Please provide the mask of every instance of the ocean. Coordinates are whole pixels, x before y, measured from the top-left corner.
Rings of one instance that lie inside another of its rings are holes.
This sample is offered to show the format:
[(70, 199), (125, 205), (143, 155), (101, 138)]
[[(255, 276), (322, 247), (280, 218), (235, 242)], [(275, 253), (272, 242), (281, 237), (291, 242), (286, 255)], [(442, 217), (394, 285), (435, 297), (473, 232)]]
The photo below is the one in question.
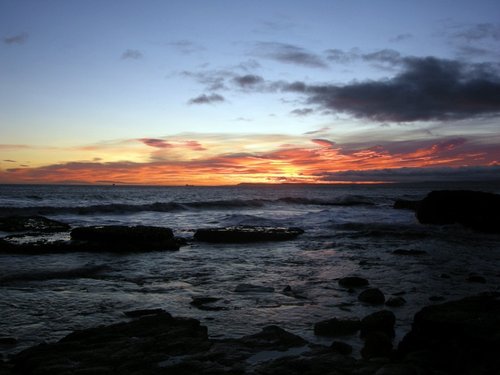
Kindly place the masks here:
[[(486, 291), (500, 291), (500, 236), (473, 232), (458, 225), (432, 226), (418, 224), (413, 211), (393, 209), (395, 199), (421, 200), (431, 190), (466, 189), (500, 193), (500, 183), (442, 183), (363, 185), (246, 185), (227, 187), (195, 187), (0, 185), (0, 215), (40, 215), (68, 223), (73, 227), (93, 225), (149, 225), (169, 227), (188, 243), (179, 250), (121, 254), (103, 253), (83, 253), (28, 255), (0, 254), (0, 336), (17, 338), (17, 345), (0, 347), (2, 354), (9, 355), (42, 342), (53, 342), (75, 330), (127, 320), (124, 312), (137, 309), (161, 308), (174, 315), (197, 318), (207, 327), (211, 338), (237, 337), (258, 332), (264, 326), (275, 324), (310, 341), (327, 344), (333, 340), (314, 336), (313, 324), (334, 317), (361, 317), (385, 307), (367, 305), (357, 301), (358, 292), (339, 287), (337, 280), (341, 277), (355, 275), (368, 279), (371, 286), (381, 289), (386, 297), (401, 296), (406, 300), (405, 306), (389, 308), (396, 314), (396, 342), (409, 330), (414, 314), (424, 306)], [(245, 244), (211, 244), (193, 241), (195, 229), (235, 225), (300, 227), (306, 232), (292, 241)], [(202, 309), (190, 303), (197, 297), (218, 297), (213, 309)], [(235, 289), (240, 283), (267, 287), (266, 292), (240, 292)], [(418, 255), (395, 254), (394, 250), (417, 250), (423, 252)], [(486, 282), (469, 282), (469, 275), (481, 275)], [(345, 337), (358, 349), (362, 342), (356, 337)], [(10, 233), (0, 232), (0, 238)]]

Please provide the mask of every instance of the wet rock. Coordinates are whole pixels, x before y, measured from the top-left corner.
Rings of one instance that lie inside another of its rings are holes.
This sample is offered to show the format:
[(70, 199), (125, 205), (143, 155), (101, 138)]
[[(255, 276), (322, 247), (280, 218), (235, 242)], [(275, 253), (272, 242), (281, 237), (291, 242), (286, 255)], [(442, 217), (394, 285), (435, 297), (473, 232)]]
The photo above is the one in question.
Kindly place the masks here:
[(356, 318), (352, 319), (345, 319), (334, 318), (326, 320), (314, 324), (314, 333), (315, 335), (332, 337), (342, 335), (347, 335), (356, 333), (360, 328), (360, 320)]
[(391, 252), (395, 255), (412, 256), (418, 256), (425, 255), (429, 254), (425, 251), (421, 250), (410, 250), (398, 249)]
[(395, 296), (397, 297), (391, 297), (385, 302), (386, 306), (393, 307), (400, 307), (406, 304), (406, 300), (402, 297), (401, 297)]
[(479, 275), (476, 275), (472, 274), (467, 277), (467, 281), (473, 283), (486, 283), (486, 279), (483, 277)]
[(13, 337), (0, 337), (0, 346), (4, 346), (5, 347), (9, 346), (13, 346), (17, 345), (17, 339)]
[(126, 251), (133, 251), (142, 249), (155, 250), (178, 250), (179, 244), (174, 238), (172, 230), (168, 228), (149, 226), (125, 226), (113, 225), (111, 226), (94, 226), (74, 228), (71, 232), (71, 239), (93, 244), (104, 245), (106, 250), (114, 249), (119, 252)]
[(379, 331), (368, 332), (364, 338), (365, 342), (361, 352), (362, 357), (366, 359), (376, 358), (383, 357), (387, 358), (391, 356), (393, 348), (392, 343), (391, 337), (387, 333)]
[(443, 301), (446, 299), (442, 296), (431, 296), (430, 295), (429, 300), (433, 302), (438, 302)]
[(70, 226), (68, 224), (41, 216), (9, 216), (7, 217), (0, 217), (0, 231), (9, 232), (15, 232), (26, 231), (38, 233), (43, 232), (62, 232), (70, 230)]
[(416, 215), (420, 223), (427, 224), (450, 224), (459, 223), (466, 227), (479, 231), (489, 233), (500, 233), (500, 195), (491, 193), (472, 191), (444, 191), (433, 191), (426, 196), (418, 207)]
[(411, 364), (405, 363), (391, 363), (385, 365), (376, 372), (375, 371), (375, 375), (424, 375), (429, 374), (429, 372), (417, 366)]
[(270, 293), (274, 292), (274, 288), (272, 287), (268, 287), (242, 283), (242, 284), (237, 285), (236, 289), (235, 287), (235, 292), (242, 293), (248, 293), (246, 292), (255, 293)]
[(360, 325), (361, 334), (362, 338), (372, 332), (382, 332), (391, 337), (394, 337), (394, 328), (396, 319), (394, 314), (390, 311), (386, 310), (382, 310), (371, 314), (363, 318)]
[(287, 285), (282, 291), (283, 294), (289, 297), (292, 297), (298, 299), (307, 299), (307, 296), (291, 288), (291, 286)]
[(166, 311), (158, 308), (159, 309), (143, 309), (128, 311), (124, 312), (124, 315), (131, 318), (137, 318), (150, 315), (156, 315), (166, 313)]
[(497, 373), (500, 368), (500, 317), (500, 293), (476, 296), (425, 307), (415, 315), (411, 330), (403, 339), (398, 348), (399, 355), (407, 357), (413, 353), (425, 352), (434, 369), (447, 373), (473, 374), (489, 374)]
[(294, 347), (298, 347), (306, 345), (307, 341), (300, 337), (284, 330), (276, 325), (271, 325), (263, 328), (261, 332), (253, 335), (245, 336), (239, 339), (237, 343), (253, 348), (278, 350), (285, 350)]
[(216, 306), (210, 305), (216, 302), (221, 300), (220, 298), (214, 297), (192, 297), (192, 301), (189, 304), (201, 310), (210, 311), (219, 311), (224, 310), (227, 308), (220, 306)]
[(366, 303), (375, 305), (379, 304), (383, 304), (385, 301), (385, 297), (383, 293), (377, 288), (371, 288), (365, 290), (359, 294), (358, 299), (360, 301)]
[(169, 357), (183, 355), (187, 356), (206, 351), (211, 345), (208, 339), (206, 327), (200, 325), (199, 320), (183, 318), (173, 318), (169, 313), (161, 313), (156, 315), (146, 316), (128, 323), (120, 323), (108, 326), (76, 331), (54, 344), (42, 344), (26, 350), (12, 357), (11, 361), (14, 366), (14, 373), (27, 374), (113, 373), (120, 374), (159, 373), (157, 364)]
[(348, 277), (344, 277), (338, 280), (339, 285), (345, 288), (350, 288), (363, 287), (369, 285), (369, 283), (367, 279), (360, 277), (354, 276), (350, 276)]
[(266, 241), (281, 241), (293, 239), (304, 232), (302, 229), (298, 228), (264, 227), (260, 226), (233, 226), (235, 227), (213, 228), (198, 229), (194, 235), (194, 239), (199, 241), (215, 243), (242, 243)]
[(322, 353), (282, 358), (265, 363), (257, 368), (253, 373), (257, 375), (322, 375), (329, 374), (334, 375), (339, 374), (369, 374), (373, 372), (359, 372), (359, 367), (354, 359), (339, 353), (326, 352)]
[(420, 200), (412, 200), (400, 199), (396, 199), (394, 203), (393, 208), (396, 209), (405, 209), (413, 211), (417, 210), (420, 203)]
[(351, 354), (353, 350), (352, 346), (344, 342), (340, 341), (333, 341), (331, 345), (330, 344), (330, 349), (335, 352), (345, 355), (349, 355)]

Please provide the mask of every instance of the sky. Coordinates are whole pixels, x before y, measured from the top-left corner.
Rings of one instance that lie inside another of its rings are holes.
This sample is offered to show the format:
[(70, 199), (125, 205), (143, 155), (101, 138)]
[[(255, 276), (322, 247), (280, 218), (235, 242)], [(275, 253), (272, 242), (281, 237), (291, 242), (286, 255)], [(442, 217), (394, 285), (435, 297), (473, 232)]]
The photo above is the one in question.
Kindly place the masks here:
[(422, 0), (418, 1), (383, 0), (234, 1), (224, 0), (105, 0), (0, 0), (0, 183), (86, 183), (97, 184), (216, 185), (247, 183), (286, 183), (405, 182), (435, 180), (500, 180), (500, 2), (496, 0)]

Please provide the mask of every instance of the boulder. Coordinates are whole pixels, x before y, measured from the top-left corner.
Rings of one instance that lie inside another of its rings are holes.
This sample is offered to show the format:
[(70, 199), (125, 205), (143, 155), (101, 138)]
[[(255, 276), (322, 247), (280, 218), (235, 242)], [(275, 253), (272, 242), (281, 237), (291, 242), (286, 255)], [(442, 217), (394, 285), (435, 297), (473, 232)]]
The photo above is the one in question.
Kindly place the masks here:
[(386, 310), (382, 310), (371, 314), (367, 316), (362, 319), (360, 324), (361, 336), (363, 337), (367, 335), (372, 332), (382, 332), (391, 337), (395, 336), (394, 335), (394, 328), (396, 319), (394, 314), (390, 311)]
[(382, 291), (381, 291), (377, 288), (369, 288), (360, 293), (358, 297), (358, 300), (362, 302), (375, 305), (379, 304), (383, 304), (385, 301), (385, 297)]
[(214, 243), (242, 243), (266, 241), (281, 241), (293, 239), (305, 232), (301, 229), (292, 227), (291, 228), (273, 227), (250, 226), (235, 226), (231, 227), (198, 229), (194, 235), (194, 239), (200, 241)]
[(405, 209), (413, 211), (415, 211), (418, 209), (420, 202), (419, 200), (412, 200), (400, 199), (396, 199), (394, 203), (393, 208), (396, 209)]
[(172, 230), (169, 228), (150, 226), (130, 226), (113, 225), (109, 226), (96, 226), (80, 227), (76, 228), (71, 231), (71, 239), (78, 243), (83, 244), (83, 247), (100, 247), (101, 251), (122, 252), (147, 251), (164, 250), (178, 250), (180, 246), (178, 241), (174, 238)]
[(369, 285), (369, 283), (367, 279), (361, 277), (353, 276), (347, 276), (349, 277), (344, 277), (338, 280), (339, 285), (345, 288), (350, 288), (363, 287)]
[(392, 354), (393, 349), (391, 337), (384, 332), (374, 331), (375, 332), (370, 332), (364, 337), (365, 342), (363, 347), (361, 351), (361, 354), (364, 359), (378, 358), (380, 357), (389, 358)]
[(330, 344), (330, 349), (334, 352), (336, 352), (345, 355), (349, 355), (351, 354), (353, 350), (352, 346), (344, 342), (340, 341), (333, 341), (331, 345)]
[(433, 367), (445, 373), (476, 374), (489, 374), (497, 373), (500, 368), (500, 293), (485, 294), (425, 307), (415, 315), (411, 331), (404, 337), (399, 346), (398, 351), (400, 356), (409, 356), (414, 353), (425, 352)]
[(466, 227), (479, 231), (489, 233), (500, 233), (500, 195), (491, 193), (472, 191), (451, 190), (451, 191), (444, 190), (442, 191), (433, 191), (426, 196), (420, 203), (416, 212), (416, 216), (419, 222), (425, 224), (452, 224), (459, 223)]
[(345, 319), (333, 318), (331, 319), (325, 320), (314, 324), (314, 334), (321, 336), (328, 336), (333, 337), (333, 336), (354, 334), (356, 332), (360, 329), (360, 320), (356, 318), (352, 319)]

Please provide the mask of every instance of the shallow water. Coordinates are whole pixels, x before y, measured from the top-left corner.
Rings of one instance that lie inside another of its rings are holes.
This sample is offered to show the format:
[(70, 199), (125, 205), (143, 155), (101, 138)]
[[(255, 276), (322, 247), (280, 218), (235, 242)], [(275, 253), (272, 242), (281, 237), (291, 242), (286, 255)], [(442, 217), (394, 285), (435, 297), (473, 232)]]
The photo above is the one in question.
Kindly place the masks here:
[[(394, 294), (402, 295), (408, 302), (404, 307), (390, 308), (397, 316), (397, 341), (407, 332), (414, 314), (434, 297), (448, 300), (484, 291), (500, 291), (500, 236), (475, 233), (457, 226), (436, 227), (419, 225), (411, 211), (392, 209), (395, 198), (420, 199), (431, 190), (447, 186), (418, 185), (305, 187), (299, 186), (211, 188), (0, 186), (0, 213), (39, 213), (75, 226), (103, 224), (154, 225), (171, 227), (177, 235), (191, 239), (196, 228), (235, 225), (299, 226), (307, 231), (294, 241), (237, 245), (192, 243), (174, 252), (150, 252), (124, 255), (85, 253), (34, 255), (0, 255), (0, 336), (18, 338), (18, 346), (2, 348), (4, 354), (10, 354), (43, 341), (54, 341), (74, 330), (125, 320), (124, 311), (148, 308), (162, 308), (174, 315), (194, 317), (207, 326), (211, 337), (237, 337), (256, 332), (266, 325), (275, 324), (314, 342), (329, 344), (333, 340), (314, 336), (312, 327), (315, 322), (334, 317), (362, 317), (384, 307), (363, 305), (356, 299), (360, 290), (352, 292), (338, 286), (337, 278), (352, 275), (365, 277), (388, 297)], [(218, 297), (218, 311), (201, 310), (189, 304), (193, 297)], [(237, 285), (243, 283), (275, 288), (273, 293), (234, 292)], [(414, 256), (394, 255), (396, 249), (426, 251), (425, 255)], [(466, 282), (467, 277), (475, 272), (487, 280), (485, 284)], [(500, 192), (499, 186), (464, 186), (459, 187)], [(359, 348), (361, 342), (355, 335), (344, 339)], [(282, 293), (286, 285), (291, 287), (293, 295)]]

